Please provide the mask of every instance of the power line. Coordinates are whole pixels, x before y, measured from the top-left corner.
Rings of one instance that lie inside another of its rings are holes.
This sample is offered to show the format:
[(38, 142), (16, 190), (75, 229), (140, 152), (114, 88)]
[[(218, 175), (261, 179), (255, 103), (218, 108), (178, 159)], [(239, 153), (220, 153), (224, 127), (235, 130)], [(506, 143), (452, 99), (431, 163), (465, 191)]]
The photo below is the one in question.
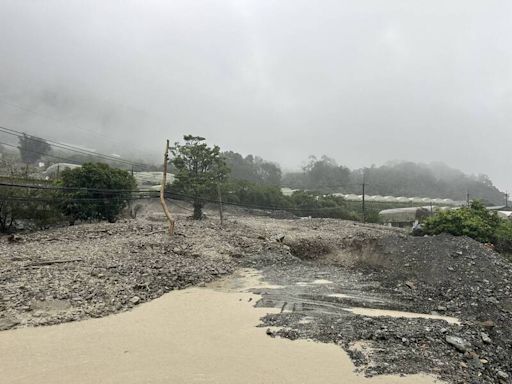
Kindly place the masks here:
[[(66, 150), (84, 155), (90, 155), (107, 160), (113, 161), (126, 164), (140, 166), (145, 167), (148, 165), (135, 163), (113, 156), (91, 151), (77, 147), (66, 144), (53, 141), (53, 140), (41, 138), (37, 136), (27, 135), (30, 140), (49, 144), (54, 147)], [(0, 126), (0, 132), (15, 136), (19, 138), (27, 134), (23, 132)]]
[(98, 192), (120, 193), (133, 192), (150, 193), (152, 192), (159, 193), (159, 190), (143, 189), (119, 189), (97, 188), (78, 187), (42, 186), (22, 184), (4, 183), (0, 182), (0, 186), (31, 189), (58, 190), (62, 191), (63, 190), (67, 191)]
[[(76, 160), (65, 158), (59, 156), (47, 154), (39, 151), (30, 150), (26, 149), (27, 152), (39, 154), (43, 156), (44, 156), (59, 160), (62, 160), (69, 163), (76, 163)], [(0, 144), (19, 149), (18, 146), (0, 141)]]
[[(147, 164), (137, 163), (127, 160), (113, 156), (84, 149), (67, 144), (61, 143), (48, 139), (43, 138), (36, 136), (28, 135), (30, 140), (48, 144), (54, 147), (66, 150), (80, 154), (85, 155), (89, 155), (111, 161), (139, 167), (143, 168), (147, 167)], [(2, 126), (0, 126), (0, 132), (15, 136), (19, 138), (27, 134), (23, 132)]]
[[(0, 183), (0, 186), (15, 188), (21, 188), (41, 190), (61, 190), (103, 193), (154, 193), (159, 192), (152, 190), (141, 191), (133, 190), (98, 189), (75, 188), (67, 187), (54, 187), (14, 184)], [(227, 205), (253, 209), (279, 211), (302, 212), (316, 212), (333, 210), (343, 208), (341, 207), (302, 208), (292, 208), (272, 206), (264, 206), (230, 202), (223, 202), (223, 204)], [(62, 197), (63, 200), (73, 200), (87, 201), (89, 198), (91, 201), (98, 200), (102, 200), (115, 199), (115, 196), (106, 197), (88, 198), (71, 198)], [(167, 192), (165, 197), (174, 199), (178, 198), (185, 199), (192, 199), (195, 197), (184, 194)], [(17, 200), (15, 199), (31, 201), (34, 200), (38, 201), (37, 198), (14, 198), (8, 197), (3, 200)], [(218, 201), (211, 199), (202, 198), (201, 200), (208, 203), (218, 204)], [(123, 197), (123, 199), (127, 199), (136, 200), (141, 197)], [(145, 198), (153, 198), (153, 196), (141, 196)], [(41, 198), (41, 201), (46, 199)]]
[[(2, 96), (0, 96), (0, 102), (11, 106), (21, 110), (27, 112), (43, 117), (49, 120), (52, 120), (59, 123), (67, 123), (65, 120), (56, 118), (39, 112), (20, 105), (9, 100)], [(74, 128), (81, 131), (91, 134), (97, 135), (107, 139), (111, 143), (116, 143), (112, 138), (99, 132), (82, 128), (75, 125)]]
[[(56, 187), (14, 184), (0, 183), (0, 186), (15, 188), (21, 188), (41, 190), (74, 191), (81, 192), (104, 193), (114, 194), (117, 193), (144, 194), (159, 193), (159, 191), (151, 190), (137, 190), (115, 189), (84, 188), (74, 187)], [(314, 208), (300, 207), (283, 207), (275, 206), (255, 205), (251, 204), (230, 202), (227, 201), (222, 204), (250, 209), (266, 210), (273, 211), (283, 211), (301, 213), (311, 213), (326, 212), (345, 208), (343, 206), (323, 207)], [(115, 199), (120, 197), (113, 196), (93, 197), (63, 197), (61, 199), (69, 201), (102, 201)], [(189, 195), (171, 192), (165, 192), (166, 198), (184, 201), (194, 199), (194, 197)], [(127, 200), (132, 200), (154, 198), (159, 196), (151, 196), (144, 195), (140, 196), (123, 196), (122, 199)], [(200, 199), (206, 203), (218, 204), (217, 200), (205, 198)], [(34, 200), (32, 197), (25, 200)], [(9, 200), (10, 198), (4, 199)]]

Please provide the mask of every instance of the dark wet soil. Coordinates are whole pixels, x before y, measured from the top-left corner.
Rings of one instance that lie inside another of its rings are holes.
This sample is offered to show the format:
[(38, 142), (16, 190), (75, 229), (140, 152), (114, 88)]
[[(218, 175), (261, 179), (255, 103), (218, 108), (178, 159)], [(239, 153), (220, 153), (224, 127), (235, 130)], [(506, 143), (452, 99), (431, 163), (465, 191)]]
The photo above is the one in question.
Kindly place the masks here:
[[(291, 339), (306, 338), (339, 345), (348, 351), (356, 366), (368, 376), (382, 374), (431, 373), (451, 383), (511, 383), (512, 359), (512, 317), (510, 301), (512, 266), (506, 259), (485, 246), (466, 238), (457, 238), (445, 235), (427, 238), (390, 235), (379, 240), (371, 246), (380, 253), (360, 258), (352, 266), (344, 266), (323, 257), (317, 260), (280, 255), (273, 262), (271, 254), (258, 259), (246, 259), (246, 264), (258, 268), (268, 282), (282, 286), (276, 289), (262, 289), (257, 292), (263, 295), (257, 306), (281, 308), (281, 313), (268, 315), (262, 319), (262, 326), (278, 326), (282, 329), (268, 334)], [(460, 325), (440, 319), (389, 317), (378, 317), (354, 314), (349, 310), (354, 307), (404, 311), (460, 319)], [(454, 337), (462, 339), (464, 347), (447, 342)], [(363, 352), (353, 345), (363, 345), (368, 348)]]

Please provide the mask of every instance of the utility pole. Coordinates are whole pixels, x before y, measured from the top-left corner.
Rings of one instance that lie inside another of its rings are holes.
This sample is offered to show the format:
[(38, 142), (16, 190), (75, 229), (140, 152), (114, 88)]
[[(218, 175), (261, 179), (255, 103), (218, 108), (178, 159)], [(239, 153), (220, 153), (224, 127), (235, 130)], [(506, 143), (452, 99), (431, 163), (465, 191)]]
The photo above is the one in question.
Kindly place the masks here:
[(505, 208), (508, 208), (508, 202), (509, 196), (508, 192), (505, 192)]
[(224, 222), (223, 217), (223, 209), (221, 191), (220, 185), (221, 184), (217, 183), (217, 189), (219, 205), (219, 208), (220, 222), (222, 228)]
[(365, 197), (365, 185), (366, 187), (365, 179), (365, 175), (363, 172), (362, 194), (362, 219), (364, 224), (366, 221), (366, 214)]
[(165, 214), (169, 222), (169, 233), (171, 237), (174, 232), (175, 221), (172, 217), (169, 209), (166, 204), (165, 199), (165, 192), (167, 172), (168, 165), (169, 159), (169, 140), (167, 140), (164, 155), (163, 174), (160, 191), (160, 201)]
[(471, 205), (470, 204), (470, 195), (469, 191), (467, 191), (466, 198), (467, 206)]

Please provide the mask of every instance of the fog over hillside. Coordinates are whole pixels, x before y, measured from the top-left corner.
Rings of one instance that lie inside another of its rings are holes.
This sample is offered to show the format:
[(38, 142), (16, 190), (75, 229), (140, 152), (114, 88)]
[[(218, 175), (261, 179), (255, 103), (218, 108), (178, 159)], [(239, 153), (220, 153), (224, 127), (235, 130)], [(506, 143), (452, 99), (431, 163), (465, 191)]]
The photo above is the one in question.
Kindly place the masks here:
[(396, 159), (423, 163), (442, 162), (471, 174), (487, 174), (501, 190), (512, 190), (510, 153), (512, 112), (512, 2), (505, 0), (466, 0), (415, 2), (400, 0), (333, 1), (282, 0), (278, 2), (254, 0), (230, 1), (66, 1), (60, 0), (30, 1), (4, 0), (0, 4), (0, 125), (72, 144), (133, 157), (160, 160), (165, 138), (177, 140), (187, 133), (202, 135), (225, 150), (256, 154), (281, 164), (283, 169), (298, 170), (310, 154), (325, 154), (351, 169), (381, 165)]

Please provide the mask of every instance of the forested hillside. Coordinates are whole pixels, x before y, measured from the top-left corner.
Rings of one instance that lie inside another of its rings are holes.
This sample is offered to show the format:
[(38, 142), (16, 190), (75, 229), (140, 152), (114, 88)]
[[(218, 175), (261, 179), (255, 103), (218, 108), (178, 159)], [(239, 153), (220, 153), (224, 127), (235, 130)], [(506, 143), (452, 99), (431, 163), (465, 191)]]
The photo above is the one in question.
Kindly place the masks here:
[(372, 195), (413, 196), (420, 196), (436, 198), (450, 198), (456, 200), (466, 200), (468, 192), (471, 199), (480, 199), (489, 204), (504, 204), (504, 194), (492, 182), (486, 175), (467, 175), (442, 163), (434, 163), (426, 164), (410, 162), (391, 162), (384, 165), (352, 170), (342, 165), (337, 164), (335, 160), (326, 156), (319, 158), (311, 157), (301, 171), (285, 173), (282, 178), (281, 185), (295, 189), (304, 189), (325, 192), (339, 192), (361, 194), (363, 179), (366, 185), (365, 192)]

